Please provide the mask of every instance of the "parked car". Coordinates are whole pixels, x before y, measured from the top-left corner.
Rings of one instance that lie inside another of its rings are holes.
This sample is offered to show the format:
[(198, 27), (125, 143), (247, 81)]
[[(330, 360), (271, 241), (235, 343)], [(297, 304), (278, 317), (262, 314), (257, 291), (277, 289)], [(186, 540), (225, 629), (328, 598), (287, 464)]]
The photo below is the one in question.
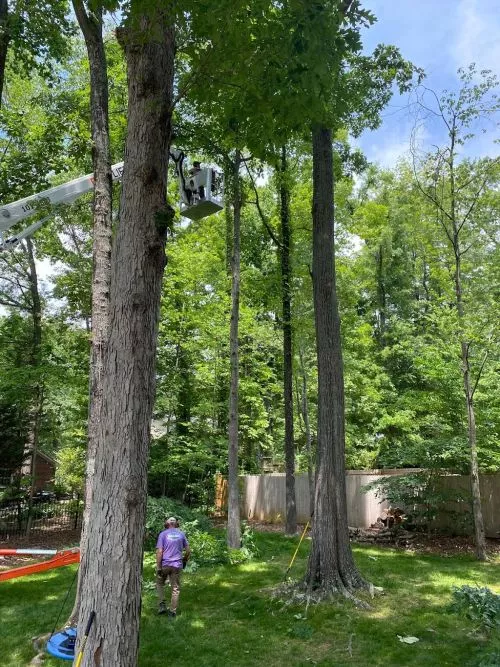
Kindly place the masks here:
[(54, 501), (56, 500), (56, 494), (52, 492), (43, 490), (38, 490), (33, 496), (33, 503), (40, 503)]

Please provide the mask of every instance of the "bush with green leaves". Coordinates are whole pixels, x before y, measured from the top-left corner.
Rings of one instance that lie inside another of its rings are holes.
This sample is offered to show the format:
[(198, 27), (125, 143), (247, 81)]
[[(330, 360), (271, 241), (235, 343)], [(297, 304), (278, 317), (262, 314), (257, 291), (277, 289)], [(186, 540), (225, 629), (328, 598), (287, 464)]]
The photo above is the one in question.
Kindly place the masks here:
[(146, 524), (146, 549), (154, 549), (158, 535), (164, 528), (165, 519), (172, 516), (176, 517), (179, 521), (181, 529), (185, 532), (189, 542), (192, 554), (188, 566), (188, 570), (193, 570), (200, 566), (205, 566), (228, 563), (235, 564), (249, 560), (257, 554), (253, 532), (249, 526), (244, 523), (242, 533), (242, 549), (228, 549), (223, 532), (214, 530), (208, 517), (174, 500), (167, 498), (155, 498), (149, 497), (148, 502)]
[(241, 551), (245, 553), (248, 559), (251, 559), (259, 555), (259, 550), (256, 544), (255, 537), (255, 533), (251, 526), (248, 522), (244, 521), (242, 522), (241, 543)]
[(192, 555), (190, 560), (197, 565), (195, 566), (224, 564), (230, 562), (229, 552), (222, 535), (216, 535), (216, 534), (200, 530), (188, 525), (186, 528), (186, 534), (189, 541)]
[(498, 667), (500, 664), (500, 650), (498, 651), (489, 652), (483, 656), (477, 666), (478, 667)]
[(450, 607), (451, 611), (461, 614), (473, 622), (476, 630), (489, 631), (500, 628), (500, 595), (496, 594), (487, 587), (481, 587), (464, 585), (460, 587), (453, 587), (453, 600)]
[(434, 470), (418, 470), (413, 473), (401, 475), (393, 475), (379, 478), (363, 487), (363, 491), (375, 490), (377, 496), (383, 501), (387, 501), (392, 508), (399, 507), (405, 512), (405, 528), (409, 529), (430, 531), (437, 526), (436, 522), (442, 514), (453, 519), (454, 530), (459, 534), (469, 532), (471, 519), (470, 508), (470, 495), (455, 489), (446, 489), (440, 483), (440, 471)]
[(175, 500), (166, 497), (156, 498), (150, 496), (148, 498), (146, 520), (146, 544), (148, 548), (152, 548), (156, 542), (157, 535), (164, 529), (165, 520), (170, 517), (176, 517), (184, 531), (197, 529), (204, 531), (210, 530), (211, 524), (207, 516)]

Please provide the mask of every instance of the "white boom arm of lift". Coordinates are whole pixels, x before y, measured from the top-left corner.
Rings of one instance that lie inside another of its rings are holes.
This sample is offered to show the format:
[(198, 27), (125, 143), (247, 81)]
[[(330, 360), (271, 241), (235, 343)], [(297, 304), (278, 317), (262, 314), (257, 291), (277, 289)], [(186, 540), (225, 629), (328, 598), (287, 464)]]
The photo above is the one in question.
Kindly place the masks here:
[[(38, 203), (47, 202), (53, 205), (71, 203), (84, 194), (92, 190), (94, 186), (94, 179), (93, 174), (89, 174), (9, 204), (0, 208), (0, 251), (16, 247), (21, 240), (30, 236), (51, 218), (53, 214), (48, 215), (16, 234), (6, 238), (3, 233), (21, 221), (35, 214), (38, 210)], [(180, 214), (193, 220), (202, 218), (222, 210), (223, 206), (223, 175), (211, 168), (201, 168), (200, 163), (194, 162), (193, 167), (186, 176), (183, 168), (184, 152), (173, 149), (170, 154), (175, 164), (176, 175), (179, 181), (180, 199)], [(123, 162), (111, 166), (113, 182), (121, 180), (123, 173)]]
[[(31, 235), (53, 216), (49, 215), (31, 225), (17, 234), (4, 239), (3, 233), (21, 221), (31, 216), (37, 212), (37, 204), (44, 201), (54, 205), (63, 203), (67, 204), (72, 202), (82, 195), (92, 190), (94, 185), (94, 178), (92, 173), (17, 201), (0, 208), (0, 249), (13, 248), (23, 239)], [(112, 165), (112, 175), (113, 181), (121, 180), (123, 172), (123, 162)]]

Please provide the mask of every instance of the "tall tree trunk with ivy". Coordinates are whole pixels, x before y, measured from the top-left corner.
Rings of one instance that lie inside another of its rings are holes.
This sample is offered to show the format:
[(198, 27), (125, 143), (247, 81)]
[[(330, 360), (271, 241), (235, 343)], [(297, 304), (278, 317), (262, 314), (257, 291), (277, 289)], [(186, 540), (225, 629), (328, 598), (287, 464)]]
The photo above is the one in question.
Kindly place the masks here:
[(279, 172), (279, 187), (281, 234), (279, 249), (281, 264), (282, 301), (283, 357), (284, 412), (285, 424), (286, 518), (285, 534), (290, 535), (296, 534), (297, 526), (297, 519), (295, 485), (295, 462), (294, 439), (293, 406), (293, 373), (292, 350), (291, 279), (291, 257), (290, 190), (288, 180), (287, 155), (286, 146), (283, 146), (281, 152), (281, 160)]
[(309, 510), (311, 517), (314, 510), (314, 472), (313, 465), (312, 442), (312, 438), (309, 414), (308, 398), (307, 373), (304, 361), (303, 349), (299, 349), (299, 355), (300, 367), (302, 378), (302, 391), (300, 401), (300, 408), (304, 424), (306, 452), (307, 458), (308, 490), (309, 488)]
[(236, 150), (231, 178), (233, 205), (233, 230), (231, 264), (232, 283), (231, 298), (230, 343), (230, 385), (229, 408), (228, 441), (228, 508), (227, 543), (230, 548), (240, 548), (241, 544), (238, 467), (239, 449), (239, 422), (238, 418), (239, 402), (239, 313), (240, 291), (240, 243), (241, 203), (240, 170), (241, 156), (240, 152)]
[(112, 216), (112, 186), (109, 126), (107, 61), (104, 47), (102, 11), (98, 7), (92, 12), (86, 12), (83, 0), (73, 0), (73, 7), (85, 40), (90, 68), (90, 90), (91, 130), (93, 145), (94, 194), (93, 207), (93, 257), (91, 350), (89, 384), (89, 407), (83, 523), (80, 544), (81, 559), (76, 598), (69, 621), (72, 625), (78, 618), (80, 599), (80, 586), (86, 566), (87, 529), (92, 498), (92, 489), (100, 414), (103, 397), (104, 364), (109, 332), (109, 302), (111, 266)]
[(32, 345), (29, 358), (30, 376), (30, 405), (27, 436), (23, 454), (23, 469), (29, 472), (30, 482), (28, 504), (28, 520), (25, 533), (29, 534), (31, 529), (33, 497), (35, 492), (36, 478), (36, 464), (43, 405), (43, 379), (41, 375), (42, 353), (42, 304), (40, 296), (33, 244), (30, 238), (26, 238), (24, 246), (28, 262), (27, 278), (28, 276), (30, 313), (32, 321)]
[(161, 287), (165, 263), (165, 239), (174, 214), (166, 199), (168, 155), (171, 127), (174, 56), (175, 51), (173, 21), (167, 9), (132, 1), (130, 14), (116, 34), (125, 54), (128, 80), (128, 118), (119, 224), (112, 254), (110, 305), (110, 328), (104, 372), (103, 394), (88, 533), (87, 566), (82, 582), (82, 596), (78, 628), (78, 652), (90, 612), (95, 611), (95, 621), (83, 657), (83, 667), (115, 665), (122, 667), (136, 667), (138, 656), (143, 539), (147, 494), (147, 465), (150, 437), (150, 427), (155, 389), (155, 361)]
[(368, 586), (355, 566), (349, 539), (345, 475), (345, 441), (343, 368), (339, 314), (336, 287), (334, 243), (334, 210), (332, 133), (326, 127), (315, 125), (313, 131), (313, 289), (317, 352), (318, 380), (318, 418), (317, 469), (311, 550), (305, 580), (306, 587), (311, 591), (316, 591), (321, 595), (329, 595), (335, 592), (349, 595), (352, 590)]

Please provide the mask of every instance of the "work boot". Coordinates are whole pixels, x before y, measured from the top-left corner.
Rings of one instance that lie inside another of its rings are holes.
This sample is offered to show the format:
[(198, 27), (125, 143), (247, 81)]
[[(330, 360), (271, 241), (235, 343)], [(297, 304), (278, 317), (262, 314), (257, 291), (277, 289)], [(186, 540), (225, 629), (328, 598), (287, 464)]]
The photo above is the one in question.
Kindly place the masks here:
[(167, 610), (165, 604), (165, 602), (160, 602), (158, 612), (159, 615), (165, 614)]
[(168, 612), (168, 617), (172, 619), (175, 619), (176, 617), (176, 612), (169, 609)]

